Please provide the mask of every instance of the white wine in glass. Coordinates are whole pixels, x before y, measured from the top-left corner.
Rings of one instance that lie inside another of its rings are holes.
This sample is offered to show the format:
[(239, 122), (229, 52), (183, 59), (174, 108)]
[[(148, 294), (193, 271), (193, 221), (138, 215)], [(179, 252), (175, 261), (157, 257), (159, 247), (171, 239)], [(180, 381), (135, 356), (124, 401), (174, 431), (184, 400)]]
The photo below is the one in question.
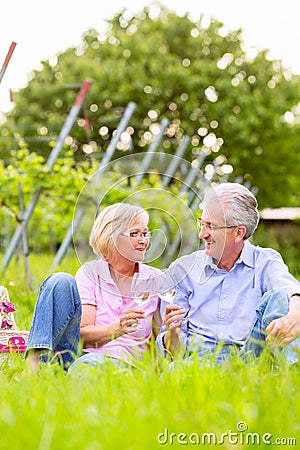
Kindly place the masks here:
[[(173, 304), (174, 299), (176, 295), (177, 291), (176, 289), (167, 289), (169, 290), (159, 292), (158, 296), (159, 294), (160, 299), (170, 304)], [(185, 316), (181, 321), (182, 324), (187, 322), (187, 318)]]
[(159, 297), (164, 301), (168, 303), (173, 303), (173, 301), (176, 295), (176, 289), (172, 289), (162, 292), (159, 293)]
[[(134, 273), (134, 275), (132, 279), (131, 292), (131, 296), (136, 303), (140, 309), (142, 309), (142, 305), (149, 297), (151, 291), (150, 290), (150, 286), (149, 284), (151, 279), (150, 276), (146, 277), (141, 274), (137, 272), (138, 273)], [(143, 327), (138, 322), (137, 327), (138, 329), (142, 329)]]

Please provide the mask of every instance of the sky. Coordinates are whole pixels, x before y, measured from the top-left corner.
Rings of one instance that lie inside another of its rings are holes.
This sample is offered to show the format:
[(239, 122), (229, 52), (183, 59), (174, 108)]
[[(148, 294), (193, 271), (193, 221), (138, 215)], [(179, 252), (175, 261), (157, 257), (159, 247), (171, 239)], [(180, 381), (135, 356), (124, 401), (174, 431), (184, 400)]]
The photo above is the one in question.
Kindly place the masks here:
[[(81, 42), (81, 36), (88, 28), (94, 28), (98, 31), (103, 30), (106, 20), (111, 18), (118, 12), (125, 7), (134, 13), (151, 4), (151, 0), (85, 0), (84, 2), (71, 0), (53, 0), (49, 1), (39, 0), (9, 0), (2, 8), (0, 19), (0, 64), (2, 68), (4, 61), (12, 42), (16, 42), (16, 46), (0, 83), (0, 111), (7, 112), (13, 107), (9, 91), (16, 91), (26, 85), (30, 73), (39, 68), (41, 60), (47, 60), (70, 47), (78, 47)], [(225, 25), (229, 30), (242, 29), (246, 49), (270, 49), (270, 59), (281, 59), (285, 67), (291, 69), (293, 73), (300, 74), (300, 54), (299, 49), (300, 35), (299, 18), (297, 0), (274, 1), (268, 0), (205, 0), (163, 0), (159, 2), (179, 14), (191, 13), (191, 18), (197, 17), (201, 14), (217, 19)]]

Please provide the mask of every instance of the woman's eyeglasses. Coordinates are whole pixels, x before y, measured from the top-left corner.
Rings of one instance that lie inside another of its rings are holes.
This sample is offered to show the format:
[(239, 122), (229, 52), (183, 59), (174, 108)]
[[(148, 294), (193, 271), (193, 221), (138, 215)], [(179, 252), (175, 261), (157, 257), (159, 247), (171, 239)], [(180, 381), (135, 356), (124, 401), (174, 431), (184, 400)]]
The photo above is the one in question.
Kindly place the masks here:
[(124, 231), (125, 232), (121, 232), (120, 235), (128, 237), (137, 238), (147, 238), (147, 239), (151, 238), (151, 232), (149, 231), (142, 232), (138, 231), (134, 231), (130, 232)]

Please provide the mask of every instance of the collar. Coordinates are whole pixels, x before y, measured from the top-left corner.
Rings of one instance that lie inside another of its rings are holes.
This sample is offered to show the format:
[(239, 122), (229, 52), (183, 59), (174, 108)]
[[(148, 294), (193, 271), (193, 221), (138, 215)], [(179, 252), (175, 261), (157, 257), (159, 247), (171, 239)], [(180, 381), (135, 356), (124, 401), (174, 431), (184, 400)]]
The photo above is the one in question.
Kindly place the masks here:
[(247, 240), (245, 242), (241, 253), (235, 264), (235, 265), (238, 264), (243, 263), (248, 266), (252, 268), (256, 267), (255, 266), (255, 246), (252, 244)]
[[(246, 240), (243, 247), (242, 251), (239, 257), (235, 263), (233, 267), (238, 264), (243, 263), (248, 266), (254, 268), (255, 266), (255, 246), (252, 244), (247, 240)], [(211, 256), (206, 255), (206, 259), (205, 264), (204, 266), (206, 270), (216, 270), (217, 266), (214, 262)]]

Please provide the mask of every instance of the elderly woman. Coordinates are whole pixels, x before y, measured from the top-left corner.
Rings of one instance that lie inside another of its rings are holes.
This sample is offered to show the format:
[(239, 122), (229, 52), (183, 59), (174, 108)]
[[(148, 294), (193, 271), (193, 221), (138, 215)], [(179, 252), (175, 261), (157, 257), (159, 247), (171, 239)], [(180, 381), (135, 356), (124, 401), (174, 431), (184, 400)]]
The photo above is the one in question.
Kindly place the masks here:
[(131, 294), (132, 279), (135, 273), (139, 273), (143, 278), (154, 277), (159, 274), (159, 270), (142, 263), (149, 242), (148, 215), (144, 209), (124, 203), (119, 203), (107, 207), (99, 214), (93, 226), (89, 242), (95, 253), (99, 258), (82, 265), (74, 278), (66, 273), (59, 273), (51, 275), (43, 282), (35, 309), (28, 342), (26, 358), (30, 371), (36, 371), (40, 361), (58, 361), (66, 371), (78, 355), (80, 337), (83, 344), (83, 353), (74, 364), (82, 363), (101, 364), (108, 361), (118, 365), (125, 363), (134, 366), (136, 358), (141, 359), (148, 346), (153, 332), (156, 335), (160, 327), (159, 300), (157, 296), (151, 295), (143, 303), (142, 309), (138, 307)]

